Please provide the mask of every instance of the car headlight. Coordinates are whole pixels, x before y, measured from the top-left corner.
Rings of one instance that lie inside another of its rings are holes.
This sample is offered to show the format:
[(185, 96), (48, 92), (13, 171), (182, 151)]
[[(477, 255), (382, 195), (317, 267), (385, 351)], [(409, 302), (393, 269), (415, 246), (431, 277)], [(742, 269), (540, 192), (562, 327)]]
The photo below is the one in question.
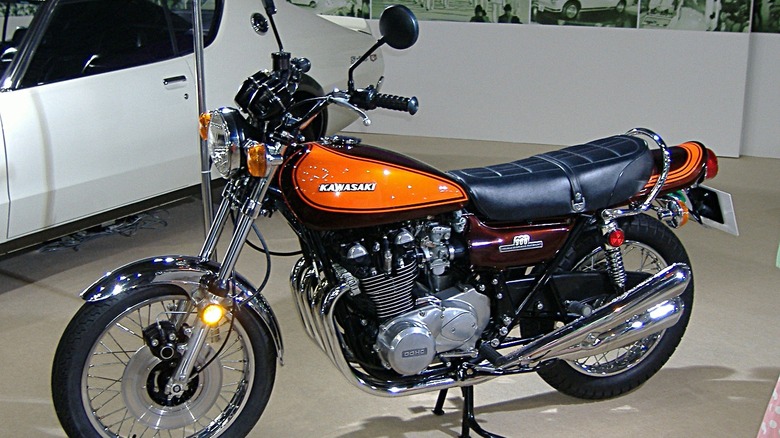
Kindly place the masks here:
[(241, 165), (241, 145), (244, 139), (244, 133), (239, 124), (241, 117), (237, 110), (230, 108), (221, 108), (210, 113), (210, 120), (208, 124), (207, 137), (207, 143), (209, 154), (213, 164), (219, 173), (225, 178), (229, 178), (238, 171)]

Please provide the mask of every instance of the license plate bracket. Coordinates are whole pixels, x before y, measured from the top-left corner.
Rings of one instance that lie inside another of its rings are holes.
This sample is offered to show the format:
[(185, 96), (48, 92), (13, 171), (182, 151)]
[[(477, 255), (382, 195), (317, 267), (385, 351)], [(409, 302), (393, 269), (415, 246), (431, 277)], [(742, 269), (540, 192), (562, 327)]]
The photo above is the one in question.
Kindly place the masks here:
[(738, 237), (739, 233), (731, 194), (724, 191), (701, 185), (687, 191), (688, 202), (687, 203), (690, 210), (695, 216), (698, 221), (703, 225), (723, 231)]

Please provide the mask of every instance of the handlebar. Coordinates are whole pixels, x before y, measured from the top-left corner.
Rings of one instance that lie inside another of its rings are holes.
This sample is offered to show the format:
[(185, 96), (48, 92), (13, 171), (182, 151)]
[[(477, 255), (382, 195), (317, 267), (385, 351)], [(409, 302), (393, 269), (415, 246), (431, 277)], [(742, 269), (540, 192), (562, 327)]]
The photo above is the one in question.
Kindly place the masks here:
[(374, 100), (375, 106), (386, 109), (407, 112), (411, 115), (415, 115), (419, 108), (418, 101), (416, 97), (409, 98), (401, 96), (385, 94), (377, 94)]
[(376, 87), (369, 86), (364, 89), (356, 90), (350, 95), (349, 102), (361, 109), (368, 110), (372, 110), (378, 107), (391, 110), (406, 112), (412, 115), (416, 114), (419, 108), (419, 104), (416, 97), (410, 98), (396, 95), (384, 94), (378, 93)]

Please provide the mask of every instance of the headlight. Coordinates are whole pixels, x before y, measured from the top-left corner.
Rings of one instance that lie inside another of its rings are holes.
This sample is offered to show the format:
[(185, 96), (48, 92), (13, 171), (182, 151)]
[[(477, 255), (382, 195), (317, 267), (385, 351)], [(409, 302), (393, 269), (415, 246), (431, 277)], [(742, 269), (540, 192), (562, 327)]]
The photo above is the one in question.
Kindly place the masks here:
[(240, 128), (238, 120), (242, 119), (237, 110), (230, 108), (221, 108), (211, 112), (211, 118), (208, 127), (207, 140), (208, 150), (213, 164), (220, 174), (225, 178), (229, 178), (240, 168), (241, 162), (241, 144), (244, 139), (243, 129)]

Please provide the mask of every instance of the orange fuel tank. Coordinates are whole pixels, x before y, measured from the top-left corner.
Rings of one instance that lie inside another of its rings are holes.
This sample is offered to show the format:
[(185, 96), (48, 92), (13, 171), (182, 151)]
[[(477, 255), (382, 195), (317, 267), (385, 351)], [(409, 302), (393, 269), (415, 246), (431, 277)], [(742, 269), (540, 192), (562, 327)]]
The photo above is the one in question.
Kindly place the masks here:
[(279, 186), (291, 211), (307, 226), (318, 229), (340, 229), (385, 224), (457, 210), (468, 202), (466, 192), (445, 174), (421, 162), (390, 151), (366, 145), (348, 146), (333, 146), (316, 143), (310, 143), (287, 160), (279, 175)]

